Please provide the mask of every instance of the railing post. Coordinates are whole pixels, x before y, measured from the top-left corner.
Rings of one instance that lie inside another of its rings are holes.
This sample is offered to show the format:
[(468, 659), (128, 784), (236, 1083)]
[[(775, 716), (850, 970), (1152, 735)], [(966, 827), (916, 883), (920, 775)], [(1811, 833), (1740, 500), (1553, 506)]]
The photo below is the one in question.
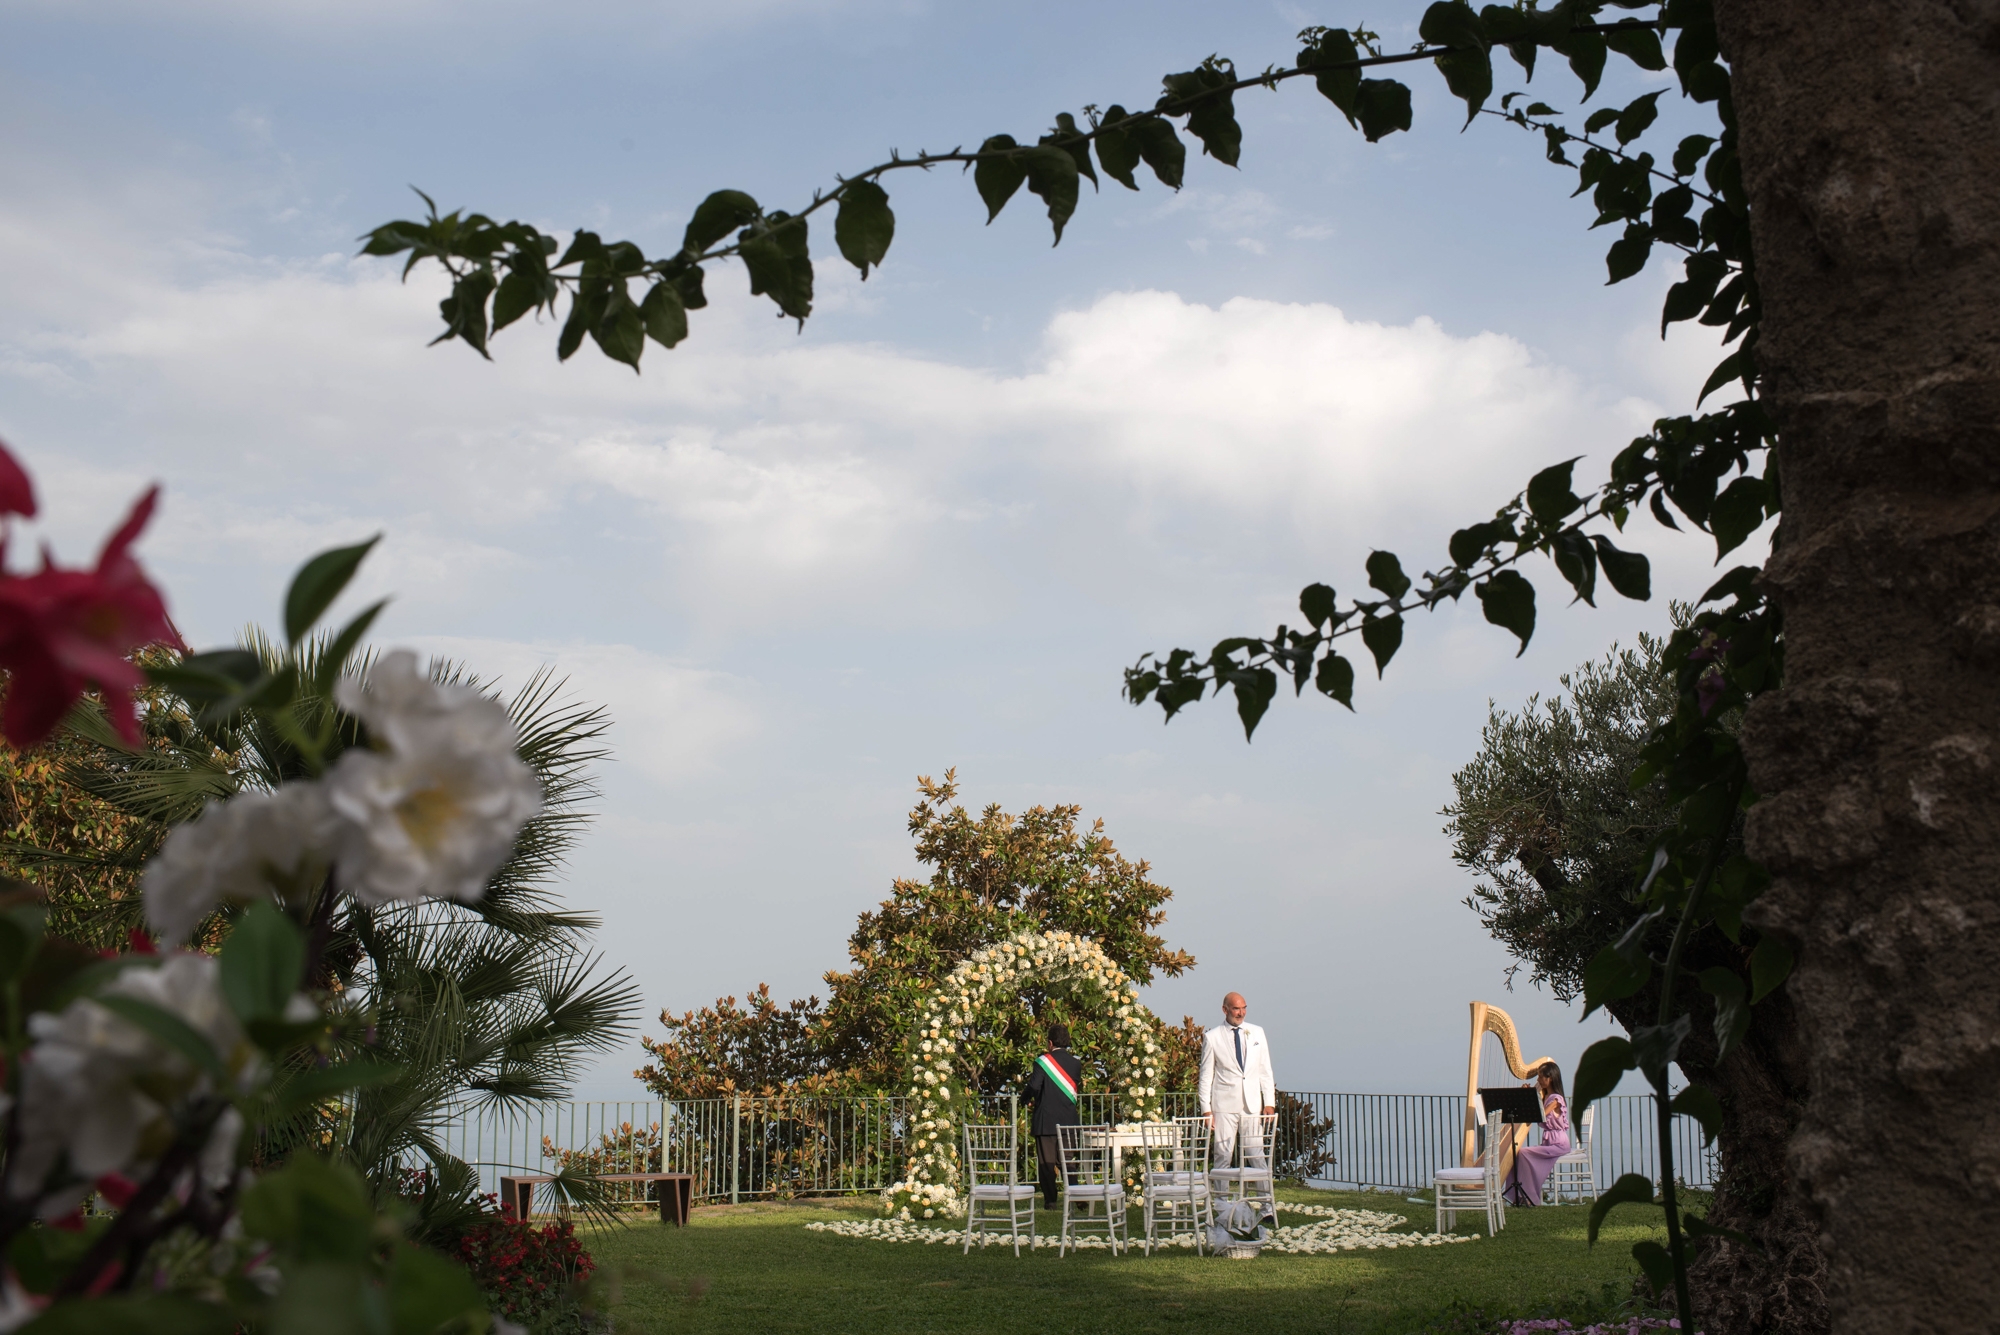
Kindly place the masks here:
[(739, 1203), (739, 1181), (741, 1113), (741, 1094), (736, 1094), (732, 1100), (731, 1160), (730, 1167), (730, 1197), (732, 1206)]

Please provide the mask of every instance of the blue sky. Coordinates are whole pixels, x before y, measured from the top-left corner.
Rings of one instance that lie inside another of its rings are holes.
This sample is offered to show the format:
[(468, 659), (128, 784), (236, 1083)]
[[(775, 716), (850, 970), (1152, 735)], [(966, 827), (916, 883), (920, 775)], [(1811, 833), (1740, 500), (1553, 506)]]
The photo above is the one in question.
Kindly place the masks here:
[[(1641, 526), (1634, 541), (1655, 556), (1656, 602), (1569, 609), (1544, 570), (1541, 631), (1523, 657), (1469, 605), (1414, 624), (1386, 682), (1365, 684), (1354, 717), (1321, 700), (1281, 701), (1249, 746), (1226, 705), (1197, 708), (1169, 727), (1118, 700), (1119, 669), (1143, 652), (1271, 627), (1311, 579), (1351, 588), (1375, 546), (1435, 565), (1450, 530), (1489, 513), (1541, 465), (1581, 453), (1585, 478), (1656, 415), (1686, 410), (1715, 353), (1697, 334), (1657, 338), (1664, 266), (1609, 289), (1587, 207), (1519, 130), (1464, 119), (1431, 71), (1413, 68), (1417, 129), (1370, 146), (1306, 86), (1240, 97), (1242, 170), (1192, 160), (1185, 189), (1089, 192), (1059, 249), (1025, 192), (995, 224), (955, 172), (891, 177), (899, 234), (886, 266), (862, 285), (820, 236), (819, 312), (801, 334), (720, 270), (688, 343), (632, 374), (588, 354), (558, 367), (549, 326), (509, 330), (488, 365), (460, 345), (431, 349), (437, 284), (353, 256), (359, 232), (415, 210), (414, 183), (443, 203), (670, 248), (705, 193), (735, 186), (778, 208), (887, 153), (1040, 133), (1058, 110), (1151, 100), (1159, 77), (1217, 51), (1247, 69), (1290, 59), (1299, 27), (1357, 16), (1284, 4), (591, 3), (0, 3), (0, 433), (38, 473), (57, 550), (79, 560), (146, 480), (166, 483), (166, 509), (143, 549), (193, 639), (212, 643), (273, 612), (289, 571), (320, 547), (386, 531), (355, 598), (395, 594), (379, 634), (515, 682), (546, 661), (618, 718), (598, 827), (576, 862), (566, 894), (605, 915), (604, 952), (640, 981), (650, 1017), (765, 982), (793, 996), (842, 963), (853, 919), (913, 868), (904, 823), (917, 776), (956, 766), (970, 804), (1076, 803), (1176, 892), (1165, 932), (1201, 962), (1150, 995), (1169, 1020), (1242, 989), (1273, 1036), (1281, 1084), (1312, 1089), (1447, 1091), (1458, 1081), (1468, 1000), (1508, 1005), (1532, 1047), (1569, 1059), (1603, 1029), (1538, 993), (1504, 991), (1505, 954), (1479, 932), (1437, 815), (1493, 701), (1512, 707), (1707, 584), (1702, 545)], [(1367, 13), (1391, 50), (1413, 41), (1419, 3)], [(637, 1051), (608, 1057), (583, 1092), (625, 1096)], [(1575, 81), (1545, 68), (1535, 94), (1572, 107)], [(1659, 85), (1615, 75), (1600, 104)]]

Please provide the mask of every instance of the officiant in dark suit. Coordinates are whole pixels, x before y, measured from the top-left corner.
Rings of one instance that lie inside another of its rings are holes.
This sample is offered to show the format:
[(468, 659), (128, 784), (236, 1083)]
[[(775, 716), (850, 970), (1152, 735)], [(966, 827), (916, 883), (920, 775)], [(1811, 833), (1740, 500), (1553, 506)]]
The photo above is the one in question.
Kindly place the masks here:
[(1037, 1145), (1040, 1186), (1046, 1208), (1056, 1208), (1058, 1185), (1062, 1178), (1059, 1127), (1079, 1125), (1079, 1100), (1082, 1063), (1070, 1050), (1070, 1035), (1066, 1025), (1055, 1023), (1046, 1031), (1050, 1049), (1037, 1056), (1026, 1085), (1026, 1094), (1034, 1102), (1031, 1129)]

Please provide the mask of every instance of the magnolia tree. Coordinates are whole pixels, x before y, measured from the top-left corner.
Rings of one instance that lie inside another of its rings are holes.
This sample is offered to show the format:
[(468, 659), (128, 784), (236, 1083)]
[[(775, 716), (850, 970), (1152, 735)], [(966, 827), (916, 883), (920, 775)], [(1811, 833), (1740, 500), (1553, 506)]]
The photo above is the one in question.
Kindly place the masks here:
[[(302, 568), (285, 598), (286, 649), (271, 661), (238, 650), (188, 654), (131, 547), (153, 513), (158, 489), (144, 495), (89, 569), (0, 570), (0, 664), (11, 676), (1, 728), (17, 748), (43, 743), (90, 691), (119, 737), (136, 747), (143, 736), (132, 692), (148, 683), (168, 688), (208, 723), (253, 718), (285, 740), (287, 775), (273, 790), (233, 795), (171, 833), (141, 878), (146, 921), (161, 942), (135, 931), (130, 952), (106, 957), (47, 934), (38, 894), (17, 882), (0, 897), (0, 1008), (4, 1008), (0, 1197), (0, 1330), (87, 1331), (383, 1330), (405, 1335), (492, 1329), (482, 1296), (459, 1264), (412, 1243), (354, 1170), (300, 1153), (262, 1175), (247, 1166), (266, 1131), (395, 1072), (365, 1058), (374, 1019), (347, 994), (315, 987), (339, 907), (478, 900), (544, 798), (505, 708), (476, 690), (429, 680), (410, 653), (390, 653), (363, 675), (342, 675), (380, 603), (308, 652), (307, 638), (365, 557), (367, 545), (327, 552)], [(26, 472), (0, 448), (0, 516), (34, 516), (37, 504)], [(218, 910), (232, 922), (218, 954), (179, 949)]]

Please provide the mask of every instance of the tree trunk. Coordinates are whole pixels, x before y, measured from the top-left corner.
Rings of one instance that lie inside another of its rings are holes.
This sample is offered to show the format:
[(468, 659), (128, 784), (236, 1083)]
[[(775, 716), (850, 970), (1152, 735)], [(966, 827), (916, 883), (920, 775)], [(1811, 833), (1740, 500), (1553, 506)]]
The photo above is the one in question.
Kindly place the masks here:
[[(1817, 1213), (1798, 1181), (1785, 1170), (1786, 1147), (1796, 1130), (1805, 1104), (1806, 1083), (1797, 1008), (1783, 990), (1753, 1009), (1750, 1029), (1725, 1063), (1717, 1064), (1713, 1000), (1690, 984), (1679, 999), (1695, 1023), (1677, 1062), (1688, 1079), (1715, 1090), (1723, 1106), (1723, 1120), (1717, 1140), (1721, 1176), (1706, 1221), (1750, 1236), (1757, 1247), (1709, 1240), (1699, 1245), (1691, 1276), (1699, 1328), (1707, 1335), (1822, 1335), (1830, 1327), (1824, 1287), (1826, 1267)], [(1742, 951), (1712, 928), (1690, 943), (1686, 966), (1691, 973), (1715, 965), (1742, 972)], [(1641, 993), (1606, 1007), (1628, 1029), (1652, 1023), (1658, 1010), (1658, 979)], [(1689, 1177), (1688, 1165), (1676, 1165), (1680, 1177)]]
[(1789, 1158), (1823, 1221), (1833, 1328), (1838, 1332), (1989, 1331), (1995, 1323), (1992, 1240), (2000, 1226), (2000, 690), (2000, 87), (2000, 3), (1990, 0), (1716, 0), (1724, 52), (1731, 64), (1763, 308), (1759, 368), (1782, 439), (1783, 545), (1765, 574), (1787, 628), (1786, 686), (1751, 708), (1742, 738), (1761, 800), (1749, 815), (1746, 846), (1776, 877), (1752, 921), (1795, 944), (1799, 965), (1789, 985), (1811, 1092)]

